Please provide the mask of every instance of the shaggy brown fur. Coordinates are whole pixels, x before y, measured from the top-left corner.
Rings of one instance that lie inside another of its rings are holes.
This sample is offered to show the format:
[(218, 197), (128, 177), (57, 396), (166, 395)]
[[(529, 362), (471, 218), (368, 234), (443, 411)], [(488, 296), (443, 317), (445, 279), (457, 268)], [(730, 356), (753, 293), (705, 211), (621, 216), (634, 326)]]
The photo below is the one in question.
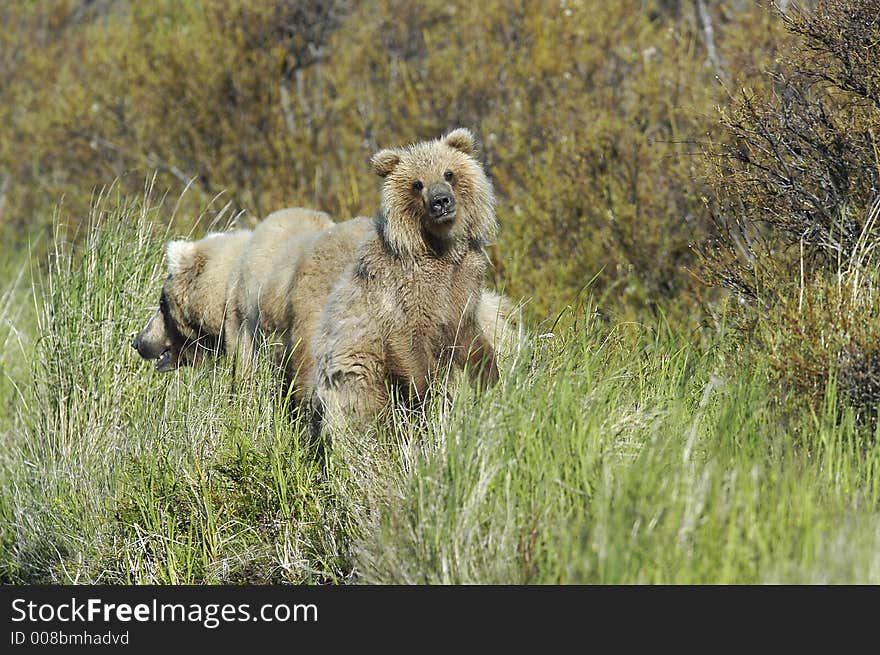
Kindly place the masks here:
[[(157, 359), (157, 371), (171, 371), (182, 365), (192, 365), (206, 355), (227, 348), (226, 335), (233, 334), (232, 345), (239, 336), (238, 323), (231, 329), (228, 305), (231, 298), (236, 297), (235, 308), (244, 308), (244, 314), (251, 322), (259, 322), (261, 301), (266, 298), (264, 290), (278, 284), (273, 277), (278, 263), (273, 260), (295, 235), (311, 233), (331, 226), (332, 222), (326, 214), (309, 209), (289, 208), (277, 211), (265, 218), (254, 231), (241, 230), (225, 233), (213, 233), (198, 241), (178, 240), (169, 242), (166, 251), (169, 273), (162, 290), (159, 308), (132, 343), (144, 359)], [(253, 342), (253, 330), (248, 322), (248, 346)], [(273, 296), (266, 303), (273, 309), (279, 301)]]
[(322, 311), (318, 336), (312, 343), (316, 367), (312, 380), (315, 417), (323, 417), (332, 431), (351, 419), (365, 423), (387, 403), (389, 387), (400, 389), (406, 397), (423, 398), (433, 378), (449, 367), (469, 369), (472, 380), (482, 386), (496, 381), (498, 374), (494, 352), (479, 325), (478, 305), (487, 262), (483, 247), (496, 228), (493, 189), (480, 163), (474, 157), (474, 138), (467, 129), (457, 129), (441, 139), (378, 152), (372, 161), (376, 173), (384, 178), (381, 209), (375, 223), (376, 232), (360, 246), (353, 265), (346, 269), (331, 292)]
[[(263, 339), (283, 347), (274, 349), (277, 356), (285, 356), (285, 377), (298, 399), (312, 398), (316, 378), (315, 353), (322, 350), (321, 317), (333, 289), (352, 272), (380, 235), (376, 230), (384, 221), (360, 217), (334, 225), (324, 213), (299, 208), (278, 211), (266, 218), (256, 229), (210, 235), (199, 241), (171, 241), (166, 249), (170, 273), (163, 288), (161, 306), (132, 344), (145, 359), (158, 359), (157, 370), (166, 371), (200, 360), (203, 356), (242, 342), (247, 350), (243, 360), (250, 364), (257, 343)], [(516, 348), (522, 337), (517, 333), (518, 317), (508, 298), (481, 288), (475, 313), (481, 336), (493, 347), (509, 352)], [(397, 302), (391, 296), (385, 302)]]
[(131, 344), (145, 360), (157, 360), (156, 369), (163, 372), (173, 370), (183, 365), (192, 365), (206, 355), (216, 352), (221, 346), (219, 339), (223, 326), (226, 298), (222, 290), (226, 288), (233, 267), (251, 236), (251, 230), (238, 230), (227, 233), (213, 233), (198, 241), (169, 241), (166, 252), (169, 273), (163, 286), (158, 309)]
[(288, 293), (286, 301), (278, 308), (285, 313), (279, 317), (278, 327), (284, 328), (283, 339), (286, 357), (285, 368), (286, 382), (292, 389), (296, 398), (300, 400), (310, 397), (314, 367), (314, 351), (317, 343), (321, 313), (333, 287), (356, 258), (358, 251), (375, 233), (373, 220), (363, 217), (358, 217), (335, 225), (317, 234), (297, 238), (290, 248), (300, 254), (284, 263), (287, 271)]
[[(270, 343), (283, 344), (285, 378), (296, 398), (301, 400), (310, 396), (313, 385), (315, 364), (314, 353), (320, 346), (319, 328), (322, 311), (333, 288), (355, 262), (363, 247), (376, 237), (375, 220), (358, 216), (320, 231), (297, 234), (288, 240), (275, 257), (268, 261), (262, 260), (262, 268), (270, 269), (269, 277), (275, 280), (265, 288), (272, 290), (262, 295), (258, 335)], [(514, 350), (521, 338), (517, 331), (519, 318), (509, 299), (486, 289), (481, 290), (478, 308), (478, 319), (482, 332), (493, 346), (497, 343), (508, 352)], [(241, 310), (236, 308), (234, 298), (230, 303), (229, 315)], [(258, 271), (254, 276), (266, 278), (266, 271)], [(253, 262), (252, 267), (260, 269), (259, 262)]]
[(254, 368), (257, 348), (264, 339), (279, 365), (283, 363), (287, 340), (293, 320), (288, 296), (295, 283), (298, 262), (317, 234), (333, 227), (333, 222), (326, 213), (304, 208), (278, 210), (267, 217), (254, 229), (252, 237), (238, 259), (225, 294), (229, 304), (224, 327), (224, 339), (237, 354), (240, 371), (248, 376)]

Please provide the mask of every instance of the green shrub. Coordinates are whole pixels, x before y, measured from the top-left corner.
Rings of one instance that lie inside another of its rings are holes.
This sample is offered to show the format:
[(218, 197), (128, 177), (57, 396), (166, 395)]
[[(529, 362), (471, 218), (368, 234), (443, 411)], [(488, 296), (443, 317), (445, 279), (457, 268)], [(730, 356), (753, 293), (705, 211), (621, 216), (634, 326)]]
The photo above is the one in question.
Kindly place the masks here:
[[(416, 5), (394, 0), (367, 3), (261, 0), (85, 4), (69, 0), (5, 8), (0, 36), (18, 55), (1, 62), (0, 172), (11, 180), (6, 222), (24, 233), (48, 220), (58, 200), (73, 220), (87, 215), (92, 192), (118, 178), (128, 193), (137, 193), (149, 171), (158, 170), (157, 184), (175, 197), (186, 187), (177, 215), (192, 220), (207, 207), (249, 212), (248, 221), (286, 205), (312, 205), (341, 218), (377, 211), (379, 183), (366, 163), (377, 148), (432, 137), (461, 124), (472, 127), (483, 140), (483, 155), (498, 190), (501, 236), (492, 251), (496, 281), (517, 297), (533, 298), (527, 310), (542, 320), (564, 308), (591, 279), (613, 309), (630, 317), (686, 298), (693, 285), (683, 268), (694, 260), (688, 245), (704, 233), (708, 218), (696, 172), (695, 143), (714, 130), (711, 109), (725, 97), (691, 4), (654, 0), (633, 5), (592, 0), (549, 5), (494, 0), (483, 3), (432, 0)], [(731, 84), (753, 76), (778, 47), (776, 21), (762, 8), (733, 9), (708, 4), (717, 46)]]
[(874, 254), (880, 235), (876, 202), (880, 199), (880, 167), (876, 137), (880, 129), (879, 65), (875, 50), (880, 34), (875, 2), (868, 0), (818, 3), (814, 11), (796, 10), (782, 16), (787, 28), (800, 39), (774, 75), (773, 93), (747, 93), (721, 118), (729, 140), (710, 154), (716, 166), (712, 174), (715, 229), (713, 239), (703, 247), (703, 272), (710, 283), (733, 290), (737, 298), (734, 314), (744, 326), (754, 326), (755, 344), (769, 353), (785, 389), (795, 389), (814, 404), (820, 402), (830, 374), (838, 374), (843, 393), (839, 397), (855, 406), (863, 419), (874, 420), (880, 396), (876, 367), (876, 345), (880, 336), (876, 295), (877, 274)]

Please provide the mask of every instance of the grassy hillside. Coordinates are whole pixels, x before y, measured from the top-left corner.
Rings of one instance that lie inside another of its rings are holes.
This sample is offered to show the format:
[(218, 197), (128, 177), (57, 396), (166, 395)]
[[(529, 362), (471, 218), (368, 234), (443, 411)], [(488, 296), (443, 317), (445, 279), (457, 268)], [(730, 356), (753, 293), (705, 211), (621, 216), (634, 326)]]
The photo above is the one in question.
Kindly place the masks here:
[(0, 515), (2, 579), (7, 582), (467, 582), (506, 583), (759, 582), (880, 582), (880, 483), (877, 466), (880, 444), (837, 409), (833, 384), (820, 411), (795, 413), (770, 401), (766, 366), (733, 352), (724, 333), (674, 334), (664, 322), (608, 324), (589, 301), (559, 318), (551, 333), (537, 334), (504, 364), (503, 384), (480, 398), (461, 388), (451, 407), (432, 407), (423, 417), (398, 414), (374, 433), (339, 439), (325, 463), (308, 445), (303, 424), (290, 417), (276, 395), (273, 372), (265, 369), (251, 385), (235, 387), (225, 360), (212, 367), (158, 375), (127, 344), (153, 307), (163, 275), (161, 253), (165, 232), (156, 228), (151, 201), (131, 200), (114, 191), (96, 203), (83, 244), (72, 249), (59, 234), (48, 271), (38, 275), (35, 337), (20, 348), (4, 348), (3, 362), (18, 410), (5, 421)]

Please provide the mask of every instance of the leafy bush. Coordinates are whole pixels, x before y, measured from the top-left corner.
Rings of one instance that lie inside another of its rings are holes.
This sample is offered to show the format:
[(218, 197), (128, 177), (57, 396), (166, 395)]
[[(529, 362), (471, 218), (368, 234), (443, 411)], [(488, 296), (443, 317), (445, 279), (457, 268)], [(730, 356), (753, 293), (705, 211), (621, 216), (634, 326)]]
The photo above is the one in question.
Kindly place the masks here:
[(880, 326), (876, 296), (877, 270), (874, 254), (880, 235), (876, 202), (880, 199), (880, 167), (876, 137), (880, 123), (880, 66), (875, 52), (880, 33), (880, 21), (873, 0), (846, 0), (842, 2), (820, 2), (812, 12), (799, 8), (781, 16), (786, 26), (799, 40), (773, 77), (773, 93), (759, 95), (746, 92), (734, 107), (721, 115), (729, 140), (712, 153), (713, 163), (715, 236), (703, 249), (703, 271), (709, 282), (733, 290), (739, 299), (736, 315), (755, 329), (756, 343), (769, 352), (782, 381), (818, 402), (830, 375), (839, 374), (844, 398), (859, 408), (861, 416), (873, 420), (880, 397), (876, 366)]
[[(366, 162), (377, 148), (435, 136), (457, 125), (471, 126), (483, 139), (483, 154), (499, 193), (502, 234), (493, 252), (497, 281), (518, 297), (531, 297), (533, 316), (555, 315), (599, 272), (595, 287), (624, 312), (668, 303), (692, 288), (683, 266), (693, 261), (689, 243), (704, 234), (707, 218), (696, 173), (695, 142), (714, 129), (710, 109), (724, 98), (716, 61), (707, 61), (704, 31), (690, 3), (653, 0), (637, 4), (572, 1), (549, 5), (494, 0), (484, 3), (433, 0), (415, 5), (397, 0), (366, 3), (264, 0), (129, 3), (56, 0), (35, 5), (5, 7), (2, 37), (18, 55), (0, 63), (0, 76), (9, 83), (0, 93), (0, 172), (9, 178), (8, 222), (27, 234), (29, 223), (45, 224), (59, 198), (72, 218), (87, 216), (92, 191), (119, 178), (128, 192), (138, 192), (146, 174), (158, 170), (158, 184), (174, 197), (189, 184), (177, 215), (198, 216), (207, 207), (248, 211), (252, 220), (284, 205), (314, 205), (340, 218), (376, 211), (379, 187)], [(749, 79), (778, 46), (776, 23), (763, 9), (708, 5), (715, 24), (713, 50), (724, 55), (725, 80)]]

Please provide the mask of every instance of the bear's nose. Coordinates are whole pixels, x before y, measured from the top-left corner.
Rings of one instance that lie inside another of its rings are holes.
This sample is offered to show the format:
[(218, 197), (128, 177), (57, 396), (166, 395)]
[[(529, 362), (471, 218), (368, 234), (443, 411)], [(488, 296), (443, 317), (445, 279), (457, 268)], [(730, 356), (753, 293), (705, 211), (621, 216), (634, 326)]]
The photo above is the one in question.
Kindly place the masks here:
[(139, 350), (140, 343), (138, 337), (136, 336), (131, 343), (132, 348), (139, 351)]
[(430, 210), (433, 215), (439, 215), (448, 212), (453, 206), (453, 199), (451, 195), (443, 191), (432, 196), (430, 203)]

